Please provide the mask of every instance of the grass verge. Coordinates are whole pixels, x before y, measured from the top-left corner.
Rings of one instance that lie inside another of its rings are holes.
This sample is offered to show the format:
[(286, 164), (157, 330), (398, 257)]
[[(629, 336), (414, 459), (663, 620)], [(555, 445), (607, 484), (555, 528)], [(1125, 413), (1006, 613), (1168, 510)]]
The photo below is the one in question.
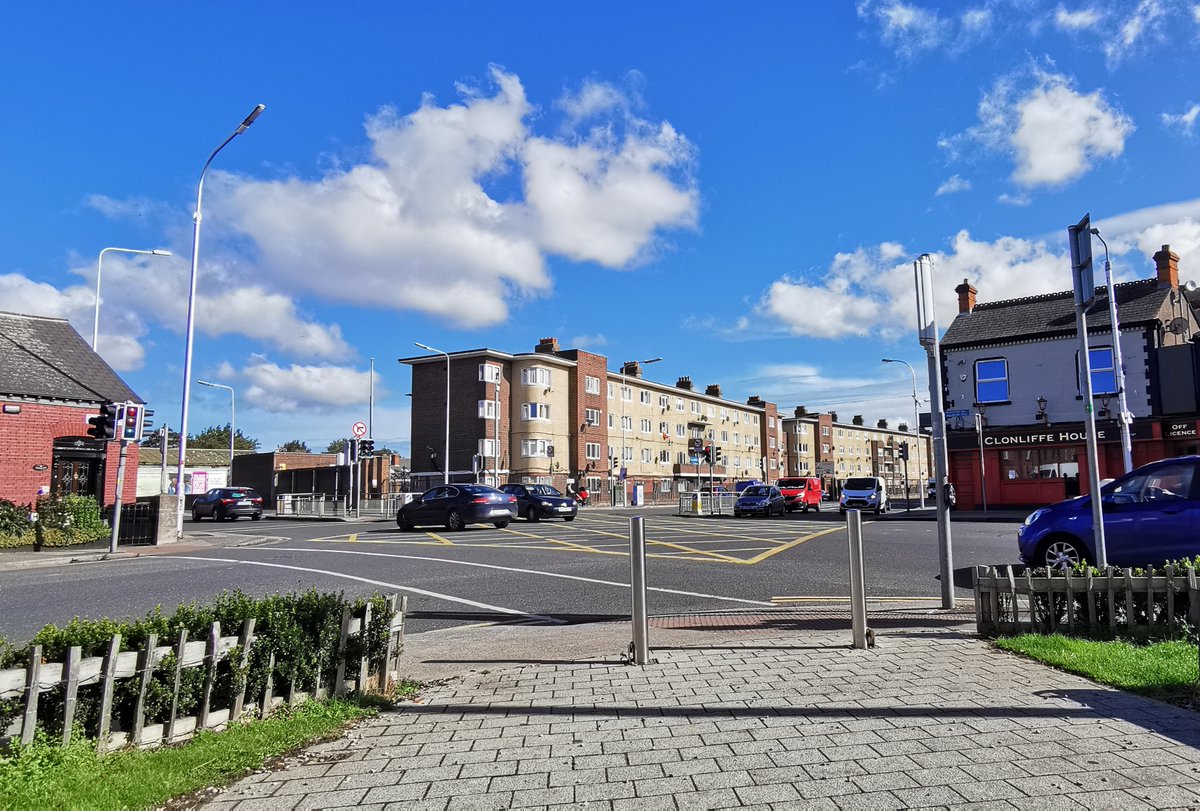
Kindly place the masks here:
[(1072, 638), (1061, 635), (1024, 634), (1019, 636), (995, 640), (995, 644), (1002, 649), (1022, 654), (1037, 660), (1118, 688), (1192, 707), (1195, 701), (1198, 675), (1198, 653), (1196, 645), (1181, 641), (1170, 641), (1144, 645), (1136, 645), (1120, 641), (1096, 641)]
[(373, 709), (349, 700), (310, 702), (260, 721), (237, 725), (222, 732), (203, 732), (183, 745), (161, 749), (97, 755), (90, 741), (81, 740), (64, 748), (42, 739), (0, 760), (0, 809), (44, 808), (97, 809), (147, 808), (207, 786), (220, 784), (294, 748), (339, 732), (346, 724), (374, 713)]

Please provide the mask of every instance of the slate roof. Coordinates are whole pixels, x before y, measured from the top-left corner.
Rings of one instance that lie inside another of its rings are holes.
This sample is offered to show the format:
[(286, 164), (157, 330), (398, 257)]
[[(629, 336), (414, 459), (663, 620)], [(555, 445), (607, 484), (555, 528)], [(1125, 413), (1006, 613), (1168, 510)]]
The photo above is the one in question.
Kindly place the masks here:
[[(186, 466), (213, 467), (229, 467), (229, 448), (220, 449), (198, 448), (188, 447), (186, 451)], [(139, 466), (157, 467), (161, 465), (162, 459), (161, 451), (157, 444), (152, 447), (142, 447), (138, 448)], [(178, 459), (178, 446), (169, 446), (167, 452), (167, 460), (169, 468), (173, 468)], [(235, 449), (235, 457), (255, 452)]]
[[(1045, 295), (977, 304), (972, 313), (959, 313), (941, 340), (941, 347), (991, 343), (1028, 337), (1045, 337), (1076, 334), (1073, 291), (1064, 291)], [(1158, 322), (1165, 308), (1170, 309), (1170, 288), (1160, 287), (1156, 278), (1116, 284), (1118, 319), (1122, 327)], [(1107, 286), (1098, 286), (1096, 300), (1087, 316), (1088, 332), (1110, 330)], [(1197, 302), (1188, 301), (1194, 308)]]
[(99, 404), (106, 401), (144, 403), (88, 344), (65, 319), (0, 311), (0, 396), (21, 397)]

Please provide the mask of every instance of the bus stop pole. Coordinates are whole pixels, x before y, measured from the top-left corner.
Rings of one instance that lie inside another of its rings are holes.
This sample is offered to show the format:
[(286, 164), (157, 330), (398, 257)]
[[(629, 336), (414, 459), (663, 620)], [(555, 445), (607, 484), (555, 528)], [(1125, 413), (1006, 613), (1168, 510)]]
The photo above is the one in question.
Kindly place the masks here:
[(857, 509), (849, 509), (847, 513), (850, 577), (852, 634), (853, 648), (864, 649), (868, 648), (864, 574), (864, 567), (862, 555), (862, 534), (861, 511)]
[(631, 572), (632, 610), (632, 635), (631, 650), (633, 663), (640, 666), (646, 665), (649, 661), (648, 626), (646, 594), (645, 557), (645, 533), (643, 516), (634, 516), (629, 518), (629, 533)]

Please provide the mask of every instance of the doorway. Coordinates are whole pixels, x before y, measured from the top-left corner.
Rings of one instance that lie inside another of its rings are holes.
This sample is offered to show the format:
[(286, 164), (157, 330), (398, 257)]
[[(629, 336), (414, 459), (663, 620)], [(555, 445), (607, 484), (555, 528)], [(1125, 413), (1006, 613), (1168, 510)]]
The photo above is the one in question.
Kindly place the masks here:
[(56, 496), (74, 495), (91, 497), (103, 505), (106, 453), (106, 443), (85, 437), (60, 437), (54, 440), (52, 462), (51, 495)]

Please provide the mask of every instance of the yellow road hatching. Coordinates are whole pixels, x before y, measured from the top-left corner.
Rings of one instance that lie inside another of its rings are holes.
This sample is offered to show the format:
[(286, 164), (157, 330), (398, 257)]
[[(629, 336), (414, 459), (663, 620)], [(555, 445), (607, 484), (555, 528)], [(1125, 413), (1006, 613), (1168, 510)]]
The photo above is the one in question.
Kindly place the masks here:
[[(484, 538), (472, 533), (467, 536), (446, 536), (430, 531), (406, 533), (399, 537), (391, 532), (373, 533), (377, 538), (361, 533), (315, 538), (310, 542), (439, 546), (571, 552), (616, 556), (628, 556), (624, 543), (586, 543), (587, 536), (625, 541), (628, 534), (586, 525), (582, 521), (560, 528), (564, 533), (573, 536), (574, 540), (554, 536), (559, 533), (548, 525), (539, 526), (553, 534), (544, 535), (510, 527), (488, 531)], [(797, 537), (764, 537), (766, 530), (787, 532), (799, 528), (769, 524), (753, 528), (748, 526), (736, 528), (762, 530), (743, 533), (722, 528), (707, 529), (681, 526), (679, 522), (663, 522), (662, 531), (708, 536), (681, 543), (647, 536), (647, 557), (740, 565), (754, 565), (808, 542), (844, 529), (841, 524)], [(621, 526), (619, 521), (593, 519), (589, 522), (601, 526)], [(744, 553), (755, 553), (745, 558)]]

